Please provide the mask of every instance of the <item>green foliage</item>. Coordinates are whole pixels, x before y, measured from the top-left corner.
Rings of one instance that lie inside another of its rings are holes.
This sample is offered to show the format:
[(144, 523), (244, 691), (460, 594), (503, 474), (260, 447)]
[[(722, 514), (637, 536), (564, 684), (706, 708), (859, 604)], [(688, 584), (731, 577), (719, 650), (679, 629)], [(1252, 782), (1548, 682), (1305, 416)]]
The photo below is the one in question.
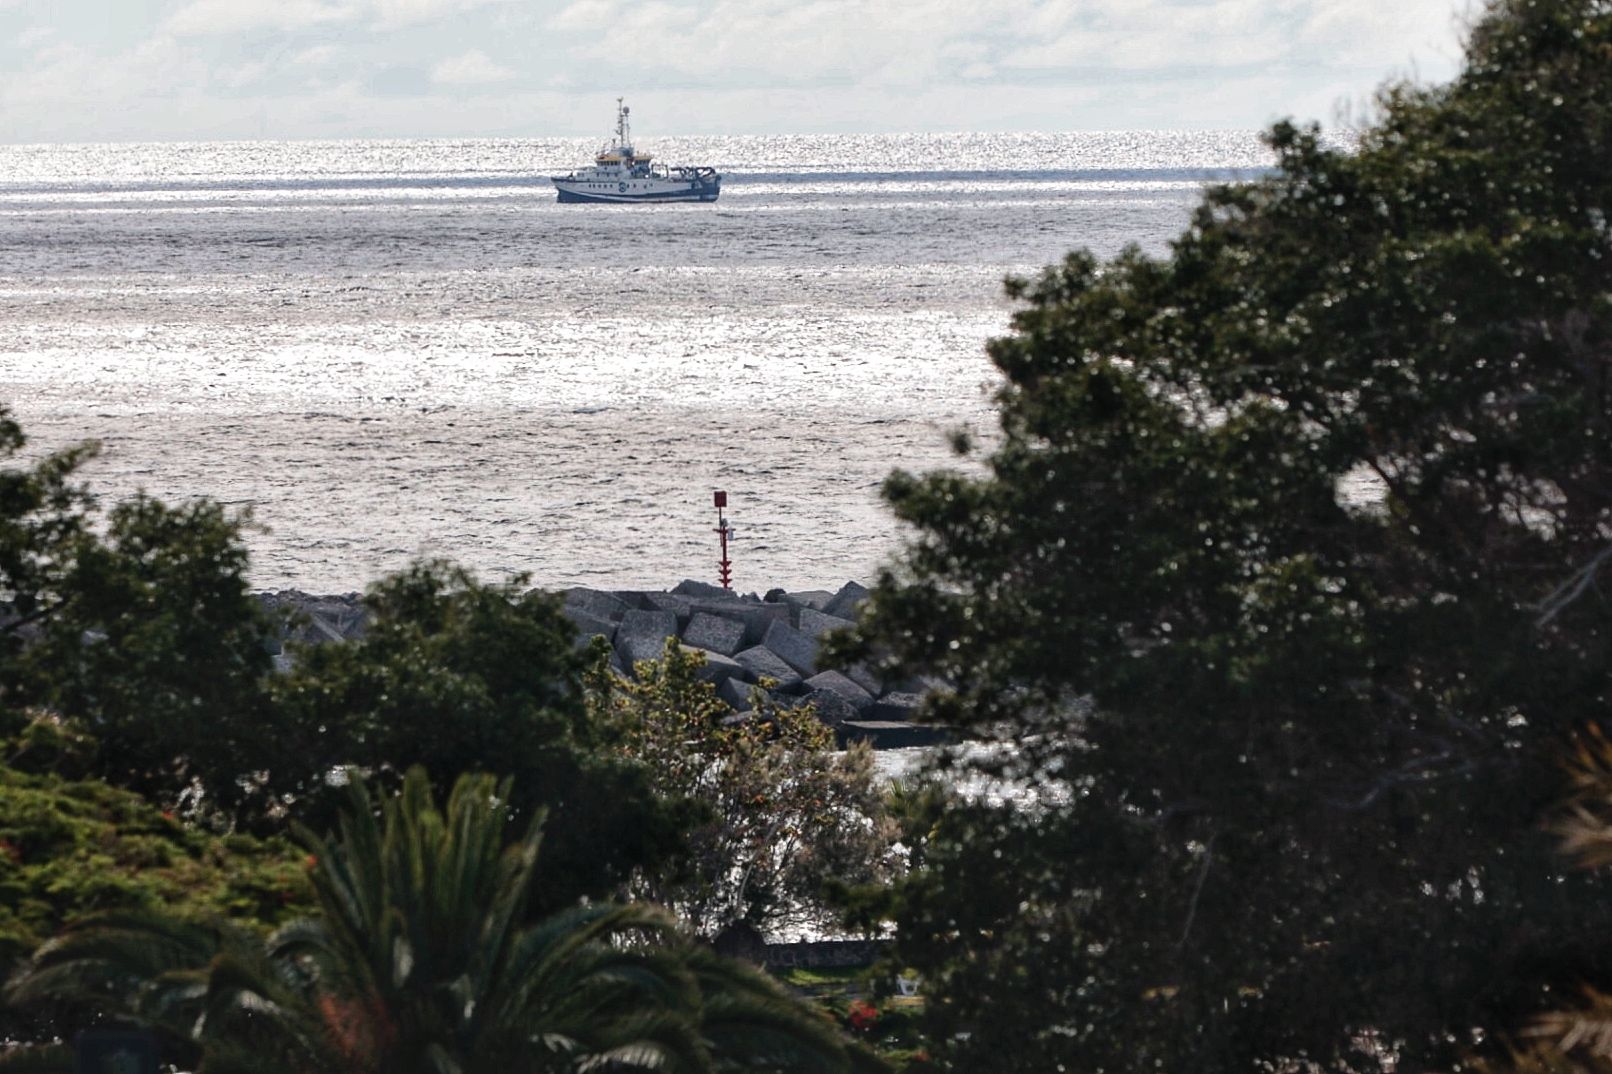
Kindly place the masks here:
[(783, 708), (756, 690), (754, 711), (740, 720), (700, 675), (705, 659), (668, 639), (662, 660), (639, 662), (633, 682), (610, 673), (606, 650), (596, 650), (587, 693), (595, 722), (616, 734), (626, 755), (643, 763), (662, 799), (695, 803), (702, 814), (686, 823), (686, 855), (664, 868), (639, 870), (632, 893), (671, 908), (699, 934), (710, 937), (739, 922), (761, 930), (825, 918), (819, 895), (828, 880), (869, 883), (888, 876), (892, 836), (866, 744), (836, 752), (833, 734), (808, 706)]
[(0, 763), (0, 975), (64, 925), (94, 912), (159, 909), (187, 916), (209, 915), (237, 919), (248, 927), (268, 927), (309, 903), (303, 856), (282, 840), (262, 841), (244, 836), (220, 838), (178, 821), (132, 793), (95, 780), (72, 780), (53, 774), (31, 774)]
[(443, 1074), (452, 1071), (570, 1071), (590, 1062), (616, 1069), (845, 1071), (851, 1055), (830, 1024), (794, 1002), (764, 975), (677, 943), (670, 918), (646, 907), (595, 904), (523, 925), (526, 901), (535, 880), (541, 816), (514, 842), (505, 841), (511, 785), (478, 775), (458, 780), (444, 810), (436, 808), (424, 770), (413, 769), (398, 796), (377, 805), (358, 780), (349, 787), (338, 838), (327, 842), (303, 831), (305, 846), (319, 861), (313, 877), (321, 915), (287, 924), (263, 945), (238, 930), (181, 923), (159, 914), (124, 914), (86, 923), (42, 948), (7, 991), (12, 1001), (92, 1000), (121, 1017), (157, 1027), (190, 1046), (202, 1074), (285, 1070)]
[(247, 588), (247, 554), (239, 538), (243, 521), (211, 501), (199, 501), (174, 509), (142, 495), (114, 506), (106, 518), (104, 536), (81, 542), (61, 583), (69, 602), (45, 622), (40, 638), (18, 661), (36, 687), (34, 697), (92, 727), (100, 746), (95, 770), (106, 779), (159, 800), (176, 801), (196, 784), (206, 791), (209, 808), (231, 815), (241, 808), (251, 789), (242, 783), (244, 758), (265, 769), (278, 763), (278, 745), (265, 709), (263, 682), (271, 667), (265, 642), (270, 623)]
[[(246, 554), (239, 537), (246, 520), (206, 500), (174, 508), (140, 495), (98, 517), (89, 494), (73, 480), (97, 448), (86, 445), (46, 457), (28, 467), (0, 467), (0, 709), (7, 733), (23, 725), (23, 705), (46, 705), (92, 727), (97, 747), (88, 770), (170, 804), (200, 786), (208, 792), (210, 807), (229, 813), (239, 809), (248, 789), (240, 784), (242, 756), (268, 768), (275, 758), (273, 737), (264, 735), (262, 680), (271, 665), (263, 641), (270, 624), (246, 589)], [(0, 462), (14, 457), (26, 444), (19, 427), (0, 409)]]
[[(77, 470), (98, 452), (98, 445), (87, 444), (48, 455), (28, 467), (0, 466), (0, 609), (0, 660), (8, 661), (19, 652), (30, 629), (58, 610), (63, 602), (62, 575), (71, 560), (71, 550), (86, 537), (85, 513), (90, 503), (87, 494), (72, 480)], [(10, 460), (23, 450), (27, 440), (7, 409), (0, 406), (0, 461)], [(14, 684), (0, 679), (0, 689), (10, 689)]]
[(1029, 783), (1041, 799), (1035, 811), (975, 804), (945, 814), (897, 908), (904, 960), (923, 970), (935, 1040), (949, 1040), (952, 1069), (1237, 1069), (1296, 1060), (1415, 1072), (1456, 1061), (1478, 1027), (1501, 1028), (1539, 1001), (1544, 981), (1580, 972), (1607, 980), (1612, 903), (1599, 877), (1561, 874), (1537, 821), (1555, 791), (1551, 755), (1565, 728), (1606, 710), (1612, 630), (1600, 585), (1612, 535), (1612, 170), (1612, 13), (1598, 0), (1501, 0), (1473, 31), (1465, 72), (1446, 88), (1391, 87), (1356, 151), (1326, 148), (1315, 131), (1279, 124), (1269, 136), (1279, 164), (1264, 180), (1212, 190), (1165, 258), (1129, 251), (1106, 265), (1083, 253), (1010, 290), (1025, 303), (990, 354), (1002, 373), (1001, 434), (983, 476), (893, 474), (886, 496), (917, 535), (867, 609), (862, 650), (960, 684), (937, 714), (1017, 749), (984, 753), (986, 766)]
[(283, 752), (296, 756), (296, 765), (270, 776), (275, 792), (296, 799), (300, 816), (310, 821), (321, 815), (317, 804), (329, 770), (346, 764), (396, 780), (410, 766), (422, 766), (442, 794), (461, 771), (480, 770), (515, 779), (513, 808), (528, 818), (540, 807), (550, 811), (547, 864), (534, 897), (539, 908), (550, 911), (583, 895), (598, 896), (620, 884), (633, 866), (655, 863), (677, 846), (676, 815), (655, 798), (643, 767), (620, 754), (607, 730), (589, 718), (580, 687), (583, 657), (572, 648), (573, 630), (549, 595), (519, 592), (518, 584), (483, 584), (448, 563), (425, 563), (378, 582), (365, 598), (370, 617), (363, 638), (346, 644), (303, 647), (294, 671), (273, 681), (273, 707)]

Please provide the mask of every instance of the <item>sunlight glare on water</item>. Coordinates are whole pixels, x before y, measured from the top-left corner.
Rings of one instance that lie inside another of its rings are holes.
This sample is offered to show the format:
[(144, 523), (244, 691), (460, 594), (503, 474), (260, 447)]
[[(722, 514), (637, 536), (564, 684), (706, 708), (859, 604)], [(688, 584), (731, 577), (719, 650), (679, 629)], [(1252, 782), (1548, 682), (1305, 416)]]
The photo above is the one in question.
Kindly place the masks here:
[(890, 468), (951, 465), (945, 430), (993, 425), (985, 341), (1009, 325), (1001, 278), (1035, 271), (1081, 245), (1108, 256), (1131, 242), (1157, 252), (1182, 226), (1204, 183), (1255, 175), (1269, 157), (1248, 131), (638, 139), (666, 163), (714, 164), (726, 177), (716, 205), (559, 206), (547, 177), (584, 164), (598, 143), (582, 139), (0, 146), (0, 393), (42, 450), (97, 437), (107, 446), (88, 476), (108, 499), (142, 488), (166, 500), (205, 495), (255, 510), (254, 584), (349, 591), (421, 554), (448, 555), (491, 577), (527, 571), (538, 584), (660, 587), (714, 572), (709, 490), (727, 488), (737, 517), (736, 584), (743, 589), (822, 586), (869, 576), (900, 538), (877, 493)]

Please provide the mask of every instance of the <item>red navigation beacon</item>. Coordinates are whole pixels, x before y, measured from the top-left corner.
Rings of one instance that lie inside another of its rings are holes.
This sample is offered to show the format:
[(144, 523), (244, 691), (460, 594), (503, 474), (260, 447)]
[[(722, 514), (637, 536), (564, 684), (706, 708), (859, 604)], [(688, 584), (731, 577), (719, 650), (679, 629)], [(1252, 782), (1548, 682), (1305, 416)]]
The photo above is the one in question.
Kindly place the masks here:
[(721, 557), (719, 561), (719, 580), (722, 587), (731, 590), (731, 562), (728, 556), (728, 540), (731, 532), (722, 512), (727, 505), (727, 493), (722, 490), (715, 490), (713, 496), (714, 505), (718, 512), (718, 526), (716, 531), (719, 536)]

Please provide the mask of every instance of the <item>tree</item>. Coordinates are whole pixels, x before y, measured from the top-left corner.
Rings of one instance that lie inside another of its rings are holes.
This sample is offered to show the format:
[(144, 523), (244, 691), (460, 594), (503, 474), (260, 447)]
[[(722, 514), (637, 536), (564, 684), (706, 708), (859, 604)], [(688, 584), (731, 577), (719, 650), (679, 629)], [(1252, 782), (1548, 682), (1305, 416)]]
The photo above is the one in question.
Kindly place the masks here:
[[(267, 731), (262, 684), (271, 662), (263, 642), (271, 625), (248, 591), (242, 529), (249, 521), (205, 499), (174, 508), (142, 494), (115, 506), (103, 519), (76, 476), (99, 449), (89, 443), (47, 456), (28, 467), (0, 467), (0, 722), (0, 731), (15, 732), (25, 721), (25, 706), (47, 706), (83, 722), (97, 744), (93, 773), (170, 805), (199, 787), (208, 791), (209, 805), (229, 814), (240, 809), (249, 792), (240, 782), (243, 757), (262, 767), (274, 766), (276, 739)], [(12, 458), (27, 444), (18, 425), (0, 408), (0, 460)]]
[(644, 764), (657, 794), (669, 801), (687, 801), (701, 807), (702, 816), (685, 824), (686, 854), (661, 868), (639, 870), (631, 889), (634, 895), (670, 907), (698, 934), (709, 937), (740, 923), (762, 931), (828, 919), (820, 897), (826, 882), (871, 882), (888, 877), (893, 836), (873, 771), (871, 750), (863, 743), (837, 753), (833, 734), (809, 706), (782, 708), (757, 690), (757, 708), (741, 720), (700, 675), (705, 659), (669, 639), (662, 660), (639, 662), (634, 682), (611, 674), (607, 651), (598, 650), (587, 690), (594, 722), (618, 735), (624, 754)]
[(585, 659), (573, 646), (574, 631), (553, 598), (535, 591), (521, 593), (519, 583), (483, 584), (450, 563), (420, 563), (373, 585), (364, 600), (369, 616), (363, 638), (341, 644), (298, 649), (295, 669), (271, 684), (277, 727), (298, 763), (270, 779), (274, 793), (297, 803), (295, 813), (308, 823), (320, 822), (327, 772), (348, 764), (394, 782), (410, 766), (422, 766), (440, 793), (446, 793), (460, 771), (485, 771), (515, 779), (513, 805), (524, 817), (546, 808), (550, 817), (546, 854), (549, 867), (538, 879), (533, 906), (546, 913), (585, 895), (597, 897), (615, 889), (634, 867), (659, 861), (679, 847), (681, 813), (656, 798), (643, 765), (621, 755), (607, 730), (589, 717), (580, 683)]
[[(63, 601), (61, 576), (70, 558), (67, 551), (84, 538), (88, 495), (71, 480), (78, 469), (99, 450), (91, 443), (51, 454), (28, 467), (0, 467), (0, 645), (0, 658), (13, 659), (36, 624), (58, 610)], [(11, 460), (26, 447), (26, 438), (6, 407), (0, 406), (0, 460)], [(8, 678), (0, 681), (0, 700), (16, 687)]]
[(276, 769), (287, 763), (267, 707), (266, 680), (273, 666), (266, 643), (271, 623), (249, 590), (241, 528), (247, 522), (206, 499), (171, 508), (142, 494), (111, 508), (102, 535), (84, 538), (73, 548), (61, 582), (64, 606), (42, 622), (38, 638), (17, 660), (37, 700), (80, 721), (100, 744), (94, 774), (168, 805), (201, 790), (208, 809), (232, 820), (253, 808), (254, 789), (248, 777), (256, 769)]
[(121, 1017), (157, 1027), (190, 1046), (202, 1074), (259, 1071), (348, 1072), (567, 1071), (604, 1064), (611, 1069), (844, 1071), (851, 1059), (831, 1025), (761, 976), (677, 945), (671, 919), (648, 907), (595, 904), (523, 925), (537, 864), (542, 817), (535, 818), (522, 838), (505, 843), (511, 784), (476, 775), (458, 780), (444, 811), (435, 808), (427, 775), (416, 767), (379, 810), (360, 780), (350, 784), (337, 839), (328, 842), (303, 831), (320, 915), (287, 924), (263, 945), (234, 930), (155, 915), (121, 915), (83, 924), (40, 950), (7, 992), (14, 1001), (93, 998)]
[(935, 1039), (948, 1042), (951, 1068), (1244, 1069), (1289, 1061), (1417, 1071), (1454, 1063), (1474, 1044), (1473, 1029), (1505, 1027), (1567, 968), (1606, 981), (1610, 903), (1601, 877), (1563, 873), (1537, 823), (1555, 791), (1552, 752), (1567, 728), (1606, 709), (1612, 621), (1599, 587), (1612, 554), (1612, 248), (1605, 209), (1612, 200), (1612, 12), (1602, 0), (1498, 0), (1472, 30), (1463, 73), (1447, 87), (1390, 86), (1355, 149), (1328, 147), (1316, 131), (1279, 123), (1267, 136), (1278, 163), (1262, 180), (1212, 189), (1165, 257), (1130, 250), (1105, 265), (1083, 252), (1009, 291), (1025, 304), (989, 353), (1002, 374), (1001, 435), (984, 458), (985, 473), (893, 474), (885, 495), (916, 536), (871, 597), (858, 651), (958, 683), (935, 715), (1015, 749), (983, 752), (986, 764), (1037, 789), (1035, 812), (976, 805), (945, 820), (897, 907), (902, 961), (924, 970)]

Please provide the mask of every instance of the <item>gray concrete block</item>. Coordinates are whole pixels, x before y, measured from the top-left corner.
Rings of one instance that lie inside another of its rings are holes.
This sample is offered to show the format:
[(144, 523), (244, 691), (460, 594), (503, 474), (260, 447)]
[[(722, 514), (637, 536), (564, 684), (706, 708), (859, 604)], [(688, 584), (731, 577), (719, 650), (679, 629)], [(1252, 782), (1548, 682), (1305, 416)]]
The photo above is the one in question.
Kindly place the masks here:
[(830, 670), (811, 677), (806, 680), (807, 687), (816, 692), (825, 691), (831, 692), (845, 699), (860, 715), (870, 709), (874, 703), (874, 697), (841, 672)]
[(799, 608), (809, 608), (816, 611), (823, 611), (834, 598), (835, 594), (825, 590), (809, 590), (783, 593), (782, 601), (791, 604)]
[(575, 587), (566, 591), (564, 602), (566, 607), (577, 607), (596, 617), (613, 621), (619, 621), (629, 607), (613, 594), (581, 587)]
[(800, 608), (798, 618), (798, 630), (819, 640), (827, 633), (834, 630), (847, 629), (855, 626), (854, 621), (834, 616), (808, 608)]
[(647, 599), (647, 595), (644, 591), (628, 590), (617, 590), (610, 593), (623, 603), (627, 609), (655, 610), (654, 606)]
[(577, 606), (567, 606), (562, 609), (562, 613), (576, 628), (577, 634), (575, 643), (577, 647), (586, 646), (594, 635), (603, 636), (607, 642), (614, 640), (617, 628), (616, 624), (596, 616)]
[(702, 611), (744, 623), (745, 632), (742, 644), (747, 647), (761, 644), (772, 622), (789, 622), (790, 606), (738, 600), (723, 601), (702, 599), (691, 600), (691, 609), (696, 612)]
[(618, 633), (614, 645), (614, 652), (619, 658), (624, 669), (633, 669), (639, 661), (663, 659), (666, 638), (642, 634), (632, 635)]
[(855, 619), (857, 612), (857, 606), (870, 595), (870, 591), (865, 587), (855, 582), (848, 581), (822, 610), (827, 614), (843, 618)]
[(257, 595), (258, 602), (276, 624), (276, 633), (281, 640), (317, 644), (354, 639), (363, 636), (367, 614), (358, 595), (315, 596), (294, 590), (284, 590), (274, 593)]
[(764, 677), (776, 680), (776, 689), (788, 690), (803, 682), (801, 675), (768, 648), (757, 646), (735, 653), (735, 660), (744, 667), (753, 681), (758, 681)]
[(816, 663), (818, 656), (818, 644), (815, 639), (781, 622), (773, 622), (762, 639), (762, 644), (805, 678), (817, 673)]
[(657, 592), (648, 592), (643, 595), (646, 608), (671, 612), (677, 617), (679, 631), (686, 627), (691, 617), (691, 610), (688, 598), (669, 593)]
[(734, 597), (732, 591), (724, 589), (720, 586), (690, 579), (686, 579), (672, 588), (671, 593), (691, 597)]
[(614, 641), (615, 649), (626, 666), (633, 667), (638, 661), (662, 658), (667, 637), (676, 637), (676, 617), (670, 612), (632, 609), (624, 613), (618, 625)]
[(293, 641), (317, 644), (346, 641), (345, 637), (339, 628), (317, 612), (310, 609), (302, 609), (291, 621), (291, 627), (288, 638)]
[(858, 741), (869, 741), (874, 749), (887, 749), (937, 745), (950, 741), (951, 735), (946, 728), (934, 726), (871, 720), (846, 720), (835, 725), (836, 740), (843, 746)]
[(743, 666), (730, 657), (720, 653), (685, 645), (683, 650), (700, 654), (705, 658), (705, 662), (697, 674), (700, 679), (720, 685), (728, 680), (737, 678), (742, 680), (744, 672)]
[(718, 697), (739, 713), (751, 711), (753, 706), (750, 694), (754, 688), (737, 677), (731, 677), (724, 680), (717, 688)]
[(914, 719), (922, 703), (922, 698), (919, 694), (903, 692), (891, 692), (877, 699), (868, 714), (874, 720), (888, 722), (909, 722)]
[(814, 709), (819, 720), (830, 726), (837, 726), (845, 721), (857, 719), (859, 715), (854, 706), (846, 699), (834, 691), (823, 689), (809, 691), (798, 699), (800, 704), (810, 704)]
[(886, 692), (885, 684), (881, 677), (873, 672), (866, 664), (859, 663), (843, 670), (846, 676), (876, 698), (882, 695)]
[(685, 644), (730, 656), (738, 652), (741, 647), (745, 632), (745, 623), (704, 612), (695, 612), (681, 634)]
[(344, 640), (356, 640), (364, 636), (369, 614), (356, 595), (319, 601), (312, 609), (338, 632)]
[(637, 635), (652, 636), (662, 641), (667, 637), (676, 635), (677, 629), (676, 616), (671, 612), (634, 609), (624, 613), (618, 625), (618, 635)]

